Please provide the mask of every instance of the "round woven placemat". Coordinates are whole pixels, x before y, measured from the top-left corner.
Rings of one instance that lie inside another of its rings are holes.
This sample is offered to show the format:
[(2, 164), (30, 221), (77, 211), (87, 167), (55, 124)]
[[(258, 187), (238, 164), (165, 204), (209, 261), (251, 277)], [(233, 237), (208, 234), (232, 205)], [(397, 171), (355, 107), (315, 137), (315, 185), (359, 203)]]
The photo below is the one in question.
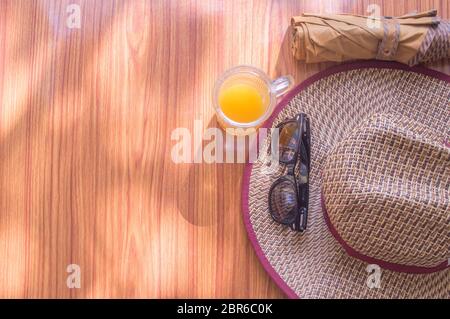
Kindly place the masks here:
[(399, 63), (372, 61), (346, 64), (327, 70), (312, 77), (291, 91), (280, 103), (264, 127), (274, 127), (280, 122), (301, 112), (307, 113), (311, 120), (312, 152), (312, 168), (310, 178), (310, 207), (307, 233), (299, 234), (274, 222), (270, 216), (267, 203), (268, 192), (273, 181), (280, 175), (281, 171), (271, 172), (267, 167), (268, 160), (265, 155), (269, 144), (269, 137), (260, 148), (260, 160), (256, 163), (247, 165), (244, 173), (242, 202), (244, 220), (249, 237), (263, 266), (280, 288), (291, 298), (450, 298), (450, 269), (428, 274), (410, 274), (381, 269), (380, 288), (370, 288), (367, 282), (370, 278), (367, 268), (368, 264), (347, 254), (330, 232), (326, 224), (321, 207), (321, 168), (330, 150), (365, 119), (376, 114), (407, 114), (440, 133), (443, 144), (448, 146), (450, 131), (449, 103), (450, 99), (450, 76), (421, 67), (410, 68)]

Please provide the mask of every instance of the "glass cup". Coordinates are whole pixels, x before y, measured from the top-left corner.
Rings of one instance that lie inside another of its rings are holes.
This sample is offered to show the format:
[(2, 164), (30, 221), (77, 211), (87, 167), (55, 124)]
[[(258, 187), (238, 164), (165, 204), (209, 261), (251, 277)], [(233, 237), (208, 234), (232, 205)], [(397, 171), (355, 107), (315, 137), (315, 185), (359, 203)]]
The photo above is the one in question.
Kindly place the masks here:
[(235, 67), (225, 72), (216, 82), (213, 94), (213, 103), (218, 121), (223, 128), (229, 133), (236, 135), (247, 135), (251, 134), (265, 122), (271, 115), (276, 105), (277, 98), (283, 95), (290, 89), (293, 84), (293, 79), (290, 75), (280, 77), (273, 81), (262, 71), (251, 66), (244, 65)]

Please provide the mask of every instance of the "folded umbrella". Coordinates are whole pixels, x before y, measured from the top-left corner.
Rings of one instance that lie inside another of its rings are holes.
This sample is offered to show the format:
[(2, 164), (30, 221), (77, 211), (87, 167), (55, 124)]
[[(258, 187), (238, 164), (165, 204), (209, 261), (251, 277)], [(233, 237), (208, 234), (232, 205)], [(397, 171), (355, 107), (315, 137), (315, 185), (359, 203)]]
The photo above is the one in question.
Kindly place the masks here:
[(296, 16), (291, 19), (292, 32), (292, 51), (295, 58), (308, 63), (313, 63), (331, 61), (339, 62), (363, 59), (375, 59), (401, 62), (405, 64), (412, 65), (434, 61), (445, 58), (450, 58), (450, 22), (442, 20), (438, 17), (436, 9), (426, 12), (411, 14), (399, 17), (371, 17), (347, 14), (309, 14), (305, 13), (300, 16)]

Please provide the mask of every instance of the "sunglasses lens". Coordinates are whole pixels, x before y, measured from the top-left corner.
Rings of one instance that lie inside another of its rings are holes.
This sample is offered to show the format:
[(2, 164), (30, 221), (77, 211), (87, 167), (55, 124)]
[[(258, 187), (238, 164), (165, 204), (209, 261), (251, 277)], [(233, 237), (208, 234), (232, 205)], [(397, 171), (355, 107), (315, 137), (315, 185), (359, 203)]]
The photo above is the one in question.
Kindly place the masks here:
[(298, 130), (298, 124), (295, 122), (286, 123), (282, 128), (280, 132), (279, 143), (279, 149), (280, 147), (279, 153), (281, 162), (292, 162), (296, 153), (299, 141)]
[(270, 197), (270, 207), (271, 213), (273, 217), (277, 222), (285, 224), (289, 224), (294, 222), (296, 217), (297, 212), (297, 196), (294, 182), (286, 181), (282, 181), (275, 186), (272, 190)]

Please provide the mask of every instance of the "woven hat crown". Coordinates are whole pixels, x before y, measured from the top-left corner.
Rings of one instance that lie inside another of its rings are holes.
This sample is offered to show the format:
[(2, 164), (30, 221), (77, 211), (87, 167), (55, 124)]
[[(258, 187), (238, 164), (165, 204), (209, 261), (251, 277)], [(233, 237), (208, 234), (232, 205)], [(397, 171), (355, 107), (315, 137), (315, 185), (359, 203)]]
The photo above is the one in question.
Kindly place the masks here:
[(449, 203), (450, 175), (450, 150), (434, 132), (419, 122), (402, 115), (387, 115), (379, 114), (366, 121), (337, 145), (329, 155), (322, 171), (323, 183), (323, 198), (325, 210), (331, 229), (344, 245), (358, 255), (401, 267), (446, 268), (450, 255), (450, 207)]

